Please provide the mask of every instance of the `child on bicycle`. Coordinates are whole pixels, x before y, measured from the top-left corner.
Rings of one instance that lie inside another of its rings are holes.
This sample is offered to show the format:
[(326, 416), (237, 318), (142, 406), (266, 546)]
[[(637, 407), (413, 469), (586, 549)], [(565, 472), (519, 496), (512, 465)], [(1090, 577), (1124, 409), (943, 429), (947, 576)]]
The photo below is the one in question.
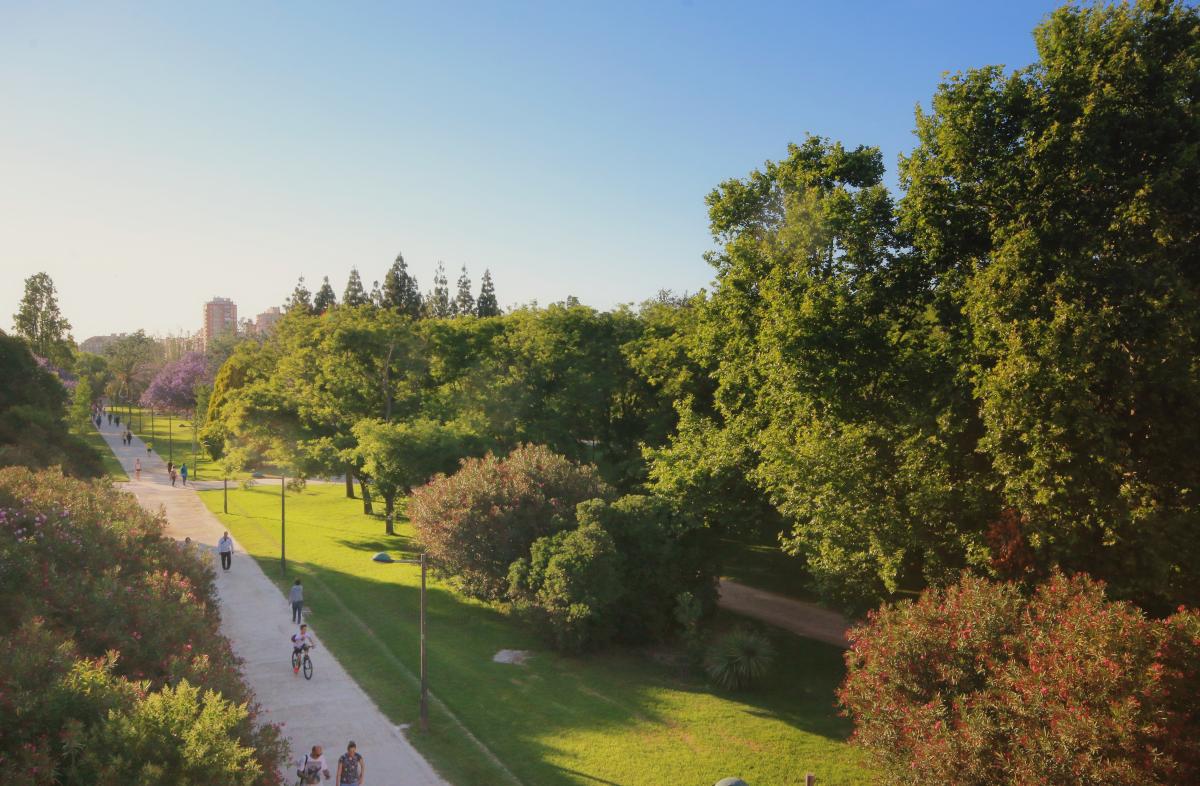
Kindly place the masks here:
[[(307, 624), (301, 624), (299, 628), (299, 632), (291, 636), (294, 656), (299, 655), (306, 651), (315, 647), (315, 641), (312, 636), (307, 630)], [(294, 673), (298, 673), (299, 669), (299, 665), (294, 665)], [(298, 659), (294, 657), (293, 664), (297, 663)]]

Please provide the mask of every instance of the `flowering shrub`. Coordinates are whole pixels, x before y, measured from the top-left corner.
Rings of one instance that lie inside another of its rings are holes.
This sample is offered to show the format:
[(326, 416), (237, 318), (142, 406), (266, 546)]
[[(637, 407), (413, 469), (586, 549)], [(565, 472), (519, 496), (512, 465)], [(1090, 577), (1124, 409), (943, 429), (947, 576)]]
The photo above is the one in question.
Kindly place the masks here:
[(422, 547), (430, 554), (438, 571), (454, 577), (465, 592), (481, 599), (499, 599), (506, 591), (509, 566), (518, 558), (527, 557), (534, 540), (575, 526), (575, 505), (586, 500), (610, 494), (592, 466), (580, 466), (542, 446), (520, 446), (503, 459), (493, 455), (464, 461), (460, 470), (452, 476), (440, 476), (413, 492), (408, 511)]
[(1105, 600), (1103, 585), (1083, 576), (1067, 578), (1057, 574), (1027, 598), (1012, 584), (967, 577), (948, 589), (927, 591), (919, 600), (883, 608), (851, 632), (852, 649), (846, 654), (849, 672), (838, 697), (856, 725), (855, 739), (872, 752), (892, 783), (978, 785), (1000, 783), (1065, 784), (1200, 783), (1200, 611), (1183, 609), (1167, 620), (1150, 620), (1130, 604)]
[[(64, 477), (58, 471), (0, 470), (0, 617), (6, 621), (0, 640), (0, 767), (14, 782), (84, 784), (129, 782), (245, 785), (278, 783), (275, 765), (285, 752), (276, 727), (255, 725), (256, 708), (227, 640), (217, 633), (219, 623), (211, 568), (162, 535), (163, 521), (144, 511), (131, 496)], [(223, 753), (199, 762), (189, 747)]]

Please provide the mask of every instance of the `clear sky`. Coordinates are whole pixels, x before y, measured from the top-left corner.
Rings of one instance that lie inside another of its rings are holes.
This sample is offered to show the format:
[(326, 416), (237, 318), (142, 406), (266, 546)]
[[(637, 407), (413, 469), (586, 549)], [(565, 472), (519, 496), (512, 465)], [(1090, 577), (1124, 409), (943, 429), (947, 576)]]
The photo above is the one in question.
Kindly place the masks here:
[(337, 3), (330, 2), (72, 3), (0, 0), (0, 326), (9, 327), (27, 275), (50, 272), (77, 340), (109, 332), (198, 330), (203, 302), (215, 294), (232, 297), (245, 317), (282, 302), (302, 273), (314, 291), (326, 274), (340, 297), (350, 267), (357, 266), (369, 288), (400, 251), (425, 290), (440, 259), (454, 278), (464, 263), (475, 281), (490, 267), (501, 304), (557, 301), (571, 295), (600, 308), (647, 299), (661, 289), (697, 291), (713, 277), (701, 254), (711, 247), (703, 198), (722, 179), (743, 175), (810, 133), (882, 148), (894, 186), (896, 155), (911, 149), (914, 105), (927, 104), (943, 73), (989, 64), (1023, 67), (1034, 58), (1031, 30), (1057, 3), (1042, 1), (649, 2)]

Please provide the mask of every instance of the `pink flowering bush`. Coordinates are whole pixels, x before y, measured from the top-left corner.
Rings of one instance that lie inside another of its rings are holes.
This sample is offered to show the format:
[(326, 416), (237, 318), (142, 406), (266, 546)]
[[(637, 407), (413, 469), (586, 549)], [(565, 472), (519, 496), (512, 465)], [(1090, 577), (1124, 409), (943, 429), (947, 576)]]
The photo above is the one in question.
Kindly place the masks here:
[(73, 480), (56, 471), (32, 472), (22, 468), (0, 469), (0, 614), (5, 621), (0, 637), (0, 769), (22, 784), (97, 784), (141, 782), (243, 786), (279, 783), (275, 765), (286, 752), (276, 727), (255, 723), (257, 709), (227, 640), (220, 635), (211, 568), (162, 534), (163, 521), (143, 510), (132, 497), (102, 485)]
[(462, 590), (477, 598), (492, 600), (502, 597), (506, 590), (509, 567), (516, 559), (528, 556), (534, 540), (576, 526), (576, 504), (589, 499), (612, 496), (592, 465), (579, 466), (543, 446), (524, 445), (502, 458), (492, 455), (463, 461), (460, 471), (451, 476), (440, 476), (412, 493), (408, 512), (422, 547), (427, 550), (439, 572), (455, 577)]
[(1106, 600), (1103, 585), (1084, 576), (1056, 575), (1026, 598), (1015, 584), (968, 577), (948, 589), (926, 591), (919, 600), (883, 608), (850, 633), (852, 648), (847, 654), (848, 674), (838, 696), (855, 724), (855, 740), (872, 752), (889, 783), (981, 786), (999, 783), (1069, 784), (1200, 783), (1200, 612), (1182, 609), (1167, 620), (1151, 620), (1131, 604)]
[(179, 359), (164, 365), (141, 396), (140, 403), (145, 406), (177, 411), (185, 411), (193, 409), (196, 403), (196, 385), (203, 383), (211, 383), (214, 379), (204, 354), (200, 352), (189, 352)]

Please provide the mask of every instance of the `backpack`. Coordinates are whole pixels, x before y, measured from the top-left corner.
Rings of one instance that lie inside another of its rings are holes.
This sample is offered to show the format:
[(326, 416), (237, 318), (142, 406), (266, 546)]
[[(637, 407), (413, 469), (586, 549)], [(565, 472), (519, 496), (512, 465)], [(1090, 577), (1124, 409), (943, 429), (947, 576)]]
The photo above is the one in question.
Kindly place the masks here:
[(316, 784), (320, 782), (320, 772), (319, 765), (314, 765), (311, 770), (309, 766), (310, 759), (308, 754), (306, 754), (304, 764), (301, 768), (297, 770), (297, 774), (303, 784)]

